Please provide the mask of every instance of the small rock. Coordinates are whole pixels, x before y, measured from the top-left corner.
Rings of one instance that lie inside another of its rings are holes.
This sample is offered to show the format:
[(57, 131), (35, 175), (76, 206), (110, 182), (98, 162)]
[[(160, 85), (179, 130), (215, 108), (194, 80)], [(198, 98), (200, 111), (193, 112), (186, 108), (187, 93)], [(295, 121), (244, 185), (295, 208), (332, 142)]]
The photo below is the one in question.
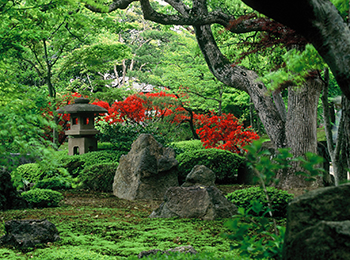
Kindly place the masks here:
[(181, 187), (200, 186), (215, 186), (215, 184), (216, 176), (214, 172), (205, 166), (203, 165), (196, 165), (187, 176), (185, 182), (186, 183), (183, 183)]
[(0, 245), (11, 245), (20, 248), (34, 247), (38, 244), (53, 242), (60, 240), (57, 228), (54, 224), (45, 219), (39, 220), (31, 219), (29, 220), (13, 220), (5, 222), (5, 230), (6, 234), (0, 238)]
[(192, 187), (173, 187), (168, 189), (165, 195), (163, 203), (156, 210), (151, 213), (150, 218), (170, 218), (174, 217), (189, 218), (200, 218), (206, 220), (213, 220), (219, 218), (228, 218), (238, 213), (235, 205), (227, 200), (217, 188), (213, 186), (208, 187), (200, 186), (194, 186)]

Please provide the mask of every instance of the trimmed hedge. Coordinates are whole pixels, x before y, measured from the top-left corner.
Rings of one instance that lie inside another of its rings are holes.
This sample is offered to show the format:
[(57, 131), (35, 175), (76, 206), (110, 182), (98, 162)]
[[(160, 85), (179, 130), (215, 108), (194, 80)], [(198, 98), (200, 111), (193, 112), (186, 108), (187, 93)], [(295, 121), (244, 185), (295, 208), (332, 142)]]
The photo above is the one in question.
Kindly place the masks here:
[[(252, 187), (245, 189), (237, 190), (227, 195), (226, 194), (226, 198), (233, 203), (238, 207), (242, 207), (248, 210), (251, 206), (251, 202), (255, 200), (258, 201), (264, 205), (263, 211), (264, 213), (268, 209), (268, 205), (264, 191), (259, 187)], [(288, 204), (294, 197), (286, 191), (277, 189), (273, 187), (267, 187), (267, 192), (269, 197), (272, 202), (271, 205), (272, 209), (271, 209), (274, 217), (281, 217), (285, 218)], [(253, 214), (252, 210), (251, 212)]]
[(79, 176), (80, 172), (81, 172), (86, 168), (92, 165), (104, 163), (118, 163), (121, 156), (126, 153), (125, 151), (109, 150), (104, 150), (100, 151), (95, 151), (84, 154), (71, 156), (68, 155), (67, 151), (61, 152), (57, 158), (60, 165), (66, 169), (74, 178)]
[(60, 192), (51, 190), (49, 189), (33, 189), (28, 191), (20, 193), (22, 194), (20, 195), (28, 202), (30, 206), (35, 207), (41, 208), (46, 207), (54, 207), (58, 206), (59, 202), (64, 199), (64, 197)]
[(119, 164), (116, 162), (111, 163), (107, 163), (97, 164), (90, 166), (86, 168), (80, 173), (78, 178), (80, 182), (79, 187), (82, 188), (91, 190), (96, 191), (108, 192), (112, 192), (112, 188), (115, 174)]
[(41, 180), (36, 183), (33, 188), (45, 189), (58, 190), (71, 189), (72, 187), (72, 183), (65, 178), (61, 176), (57, 176), (50, 178)]
[(16, 168), (11, 174), (11, 176), (15, 176), (13, 175), (19, 176), (24, 179), (31, 183), (36, 182), (42, 179), (43, 172), (42, 172), (38, 163), (29, 163), (27, 164), (21, 165)]
[(213, 148), (209, 149), (204, 149), (196, 150), (185, 152), (181, 154), (176, 157), (179, 163), (179, 182), (182, 183), (184, 182), (186, 177), (190, 172), (195, 165), (203, 165), (207, 167), (213, 171), (216, 175), (216, 183), (221, 184), (230, 184), (236, 182), (238, 173), (238, 169), (243, 162), (244, 162), (244, 158), (234, 153), (228, 151)]
[(11, 174), (12, 180), (14, 180), (16, 186), (19, 188), (25, 184), (30, 183), (36, 183), (35, 187), (39, 188), (60, 189), (69, 189), (72, 187), (73, 179), (65, 168), (59, 167), (54, 169), (53, 167), (45, 169), (45, 166), (42, 162), (41, 164), (35, 163), (31, 163), (27, 164), (21, 165), (14, 170)]
[(205, 149), (203, 146), (202, 142), (199, 140), (190, 140), (186, 141), (173, 142), (170, 144), (172, 147), (176, 147), (178, 149), (183, 151), (181, 152), (187, 152), (197, 150)]

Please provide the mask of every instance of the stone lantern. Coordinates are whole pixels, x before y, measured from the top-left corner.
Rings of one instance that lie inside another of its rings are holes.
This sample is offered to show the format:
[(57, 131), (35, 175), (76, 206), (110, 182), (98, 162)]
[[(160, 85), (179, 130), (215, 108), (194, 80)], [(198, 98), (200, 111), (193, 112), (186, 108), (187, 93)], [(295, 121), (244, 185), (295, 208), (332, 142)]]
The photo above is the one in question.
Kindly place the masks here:
[(68, 144), (69, 150), (69, 155), (82, 154), (86, 153), (90, 151), (97, 151), (97, 140), (95, 136), (99, 131), (94, 128), (94, 117), (98, 114), (103, 113), (107, 113), (108, 111), (100, 106), (89, 104), (89, 99), (83, 98), (78, 98), (74, 100), (74, 104), (68, 105), (64, 107), (57, 110), (58, 113), (66, 114), (70, 114), (70, 130), (65, 131), (65, 134), (69, 136)]

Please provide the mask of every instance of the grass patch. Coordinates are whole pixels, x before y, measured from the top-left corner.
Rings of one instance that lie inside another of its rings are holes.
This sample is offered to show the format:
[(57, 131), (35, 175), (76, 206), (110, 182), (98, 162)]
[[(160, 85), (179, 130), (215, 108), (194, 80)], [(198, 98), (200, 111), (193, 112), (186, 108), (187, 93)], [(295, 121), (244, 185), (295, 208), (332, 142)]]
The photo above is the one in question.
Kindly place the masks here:
[(122, 200), (109, 193), (90, 192), (70, 190), (62, 192), (65, 198), (58, 208), (52, 208), (17, 210), (11, 210), (0, 213), (0, 236), (4, 235), (4, 221), (16, 219), (40, 219), (45, 218), (55, 224), (60, 233), (61, 241), (47, 244), (25, 250), (20, 250), (4, 247), (0, 248), (0, 259), (82, 259), (136, 259), (137, 254), (143, 251), (157, 248), (163, 250), (183, 245), (191, 245), (200, 253), (211, 252), (213, 259), (234, 259), (235, 251), (230, 251), (230, 241), (220, 235), (228, 230), (224, 225), (227, 219), (205, 221), (198, 219), (149, 219), (148, 217), (153, 210), (159, 206), (160, 201), (150, 201), (146, 200), (132, 201)]

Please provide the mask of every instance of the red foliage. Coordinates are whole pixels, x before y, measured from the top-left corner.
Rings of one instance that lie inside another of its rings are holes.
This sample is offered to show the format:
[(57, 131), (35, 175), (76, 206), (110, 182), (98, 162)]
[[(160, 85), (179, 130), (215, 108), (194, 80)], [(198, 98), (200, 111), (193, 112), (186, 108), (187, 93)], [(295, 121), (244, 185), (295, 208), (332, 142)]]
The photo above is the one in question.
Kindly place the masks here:
[(257, 23), (259, 28), (255, 30), (261, 31), (260, 38), (256, 41), (252, 42), (248, 41), (241, 42), (240, 45), (249, 47), (249, 50), (241, 53), (238, 61), (232, 65), (235, 66), (239, 61), (244, 59), (248, 55), (267, 50), (269, 48), (273, 49), (278, 46), (283, 46), (287, 48), (304, 48), (308, 41), (302, 36), (296, 33), (295, 31), (284, 25), (271, 19), (262, 17), (259, 18), (254, 14), (240, 16), (238, 19), (232, 20), (227, 28), (229, 31), (232, 27), (243, 26), (247, 26), (247, 29), (249, 29), (249, 23), (243, 24), (246, 21), (253, 19), (251, 27), (256, 27)]
[(211, 112), (210, 115), (196, 115), (196, 123), (202, 125), (198, 130), (197, 128), (197, 133), (200, 137), (202, 142), (206, 148), (215, 148), (219, 149), (228, 150), (235, 153), (242, 153), (245, 151), (244, 146), (250, 144), (254, 140), (259, 139), (259, 136), (253, 131), (249, 129), (244, 129), (242, 124), (234, 115), (230, 114), (222, 114), (220, 117)]
[(144, 121), (145, 115), (145, 111), (143, 105), (146, 102), (135, 94), (128, 97), (123, 101), (119, 101), (114, 103), (110, 108), (108, 111), (109, 113), (110, 114), (105, 117), (105, 120), (109, 122), (111, 124), (118, 122), (125, 122), (129, 120), (130, 120), (136, 123)]
[[(182, 107), (177, 104), (175, 95), (162, 92), (157, 93), (139, 94), (135, 94), (128, 97), (123, 101), (115, 102), (111, 106), (106, 102), (99, 100), (95, 100), (92, 104), (100, 106), (108, 110), (108, 114), (102, 118), (111, 124), (123, 122), (139, 123), (161, 117), (166, 119), (170, 123), (179, 124), (190, 119), (189, 113)], [(225, 114), (218, 116), (212, 112), (209, 114), (193, 114), (194, 125), (198, 127), (197, 132), (206, 148), (214, 148), (228, 150), (237, 153), (242, 153), (245, 151), (243, 147), (252, 141), (259, 138), (256, 133), (249, 129), (244, 129), (242, 123), (235, 117), (231, 114)], [(69, 130), (69, 115), (63, 114), (60, 118), (59, 124), (62, 128), (59, 136), (61, 141), (65, 139), (64, 130)], [(63, 96), (61, 101), (57, 103), (57, 109), (62, 106), (72, 103), (73, 99), (82, 96), (77, 93)], [(43, 115), (53, 117), (52, 111), (49, 111)], [(166, 97), (171, 99), (164, 99)]]

